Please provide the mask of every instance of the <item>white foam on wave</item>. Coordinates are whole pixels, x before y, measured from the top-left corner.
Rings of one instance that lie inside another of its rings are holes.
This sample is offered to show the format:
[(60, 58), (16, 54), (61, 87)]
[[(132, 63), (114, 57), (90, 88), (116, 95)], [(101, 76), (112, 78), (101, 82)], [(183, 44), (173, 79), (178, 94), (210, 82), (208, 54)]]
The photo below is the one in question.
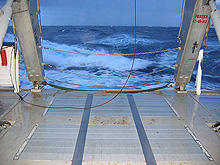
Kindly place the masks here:
[(177, 53), (178, 53), (177, 50), (172, 51), (166, 52), (165, 52), (161, 54), (162, 58), (161, 56), (159, 63), (168, 67), (174, 65), (176, 63)]
[[(127, 57), (119, 56), (105, 56), (83, 55), (75, 54), (53, 51), (47, 49), (43, 49), (43, 58), (45, 63), (51, 64), (57, 67), (62, 69), (66, 69), (70, 67), (84, 67), (91, 68), (96, 67), (101, 68), (101, 72), (100, 76), (109, 77), (118, 75), (127, 76), (129, 73), (130, 68), (131, 70), (132, 59)], [(62, 80), (68, 82), (79, 84), (112, 86), (123, 85), (126, 79), (97, 79), (67, 74), (62, 73), (58, 71), (52, 70), (45, 70), (45, 76), (51, 78), (59, 80), (62, 74)], [(74, 45), (70, 46), (63, 44), (58, 44), (47, 40), (43, 40), (42, 43), (43, 46), (55, 49), (78, 52), (91, 53), (104, 54), (108, 54), (109, 52), (103, 49), (101, 50), (89, 50), (85, 48), (78, 45)], [(153, 62), (147, 60), (139, 59), (135, 59), (134, 70), (139, 69), (145, 68)], [(21, 81), (21, 88), (31, 88), (32, 84), (27, 77)], [(96, 75), (96, 72), (92, 72), (88, 70), (77, 70), (77, 73), (88, 75)], [(7, 32), (5, 39), (6, 42), (14, 42), (14, 35)], [(139, 78), (131, 78), (131, 81), (128, 82), (128, 85), (132, 85), (136, 82), (140, 81), (143, 79), (138, 77)], [(24, 73), (24, 63), (20, 62), (21, 67), (20, 68), (20, 74)], [(66, 87), (81, 88), (85, 87), (79, 87), (68, 84), (65, 84)]]
[[(119, 76), (127, 76), (131, 67), (132, 62), (132, 58), (128, 58), (124, 56), (105, 56), (83, 55), (67, 53), (60, 52), (43, 49), (43, 58), (45, 63), (51, 64), (59, 68), (63, 69), (79, 67), (89, 68), (88, 69), (76, 70), (72, 69), (71, 71), (87, 75), (95, 75), (108, 77)], [(92, 85), (97, 85), (112, 86), (123, 85), (126, 79), (98, 79), (85, 77), (74, 75), (67, 74), (54, 70), (46, 69), (45, 71), (46, 77), (65, 81), (79, 84)], [(169, 52), (161, 53), (156, 60), (158, 61), (154, 61), (151, 59), (135, 59), (134, 70), (145, 69), (149, 66), (155, 65), (154, 63), (162, 69), (163, 68), (174, 65), (176, 63), (177, 51), (171, 51)], [(91, 44), (102, 44), (111, 46), (116, 47), (122, 47), (131, 48), (134, 43), (134, 36), (127, 34), (115, 34), (102, 39), (97, 39)], [(98, 50), (93, 49), (93, 50), (87, 48), (79, 45), (74, 45), (70, 46), (68, 45), (55, 43), (47, 40), (43, 40), (42, 43), (43, 46), (62, 50), (87, 53), (108, 54), (109, 52), (103, 48)], [(163, 74), (165, 73), (159, 73), (155, 75), (151, 75), (140, 77), (130, 78), (128, 85), (140, 84), (149, 83), (157, 81), (161, 81), (173, 78), (173, 73)], [(161, 41), (138, 37), (137, 40), (138, 45), (152, 45)], [(28, 81), (27, 77), (23, 80), (21, 80), (21, 87), (23, 88), (32, 87), (32, 83)], [(212, 52), (213, 50), (218, 51), (219, 47), (217, 46), (218, 42), (209, 42), (209, 49), (210, 47)], [(4, 41), (9, 42), (14, 42), (14, 34), (7, 33)], [(211, 88), (211, 85), (213, 85), (212, 89), (219, 89), (219, 86), (214, 84), (210, 84), (207, 82), (202, 82), (204, 87)], [(194, 89), (194, 82), (192, 82), (187, 85), (187, 89)], [(23, 67), (20, 67), (20, 74), (23, 73), (25, 67), (23, 63), (19, 64)], [(84, 87), (79, 87), (65, 84), (65, 86), (73, 88), (86, 88)], [(216, 71), (219, 67), (219, 65), (214, 65), (212, 72)], [(141, 89), (152, 88), (151, 86), (147, 87), (140, 87)], [(153, 87), (161, 86), (161, 84), (158, 84)], [(208, 75), (208, 77), (216, 77), (212, 75)], [(97, 70), (93, 71), (92, 68), (97, 68)], [(119, 51), (114, 53), (120, 53)]]
[[(126, 71), (131, 69), (132, 59), (121, 56), (111, 56), (105, 55), (107, 56), (95, 55), (83, 55), (77, 54), (67, 53), (45, 49), (44, 51), (43, 49), (44, 58), (44, 62), (50, 64), (57, 66), (57, 67), (65, 69), (69, 67), (101, 67), (107, 69), (119, 71)], [(50, 42), (51, 41), (46, 41), (46, 40), (42, 42), (43, 46), (61, 50), (77, 52), (90, 53), (103, 54), (107, 54), (110, 53), (103, 49), (101, 50), (88, 50), (82, 47), (76, 45), (70, 46), (63, 44), (62, 45)], [(146, 68), (150, 63), (151, 65), (151, 61), (147, 60), (139, 59), (135, 59), (134, 68), (134, 70), (139, 69)]]
[[(98, 72), (100, 76), (108, 77), (123, 76), (128, 76), (131, 68), (132, 60), (134, 59), (121, 56), (111, 56), (83, 55), (66, 53), (48, 50), (43, 50), (44, 58), (44, 62), (56, 66), (57, 68), (66, 69), (78, 67), (83, 67), (87, 68), (86, 70), (82, 69), (77, 70), (71, 69), (72, 72), (76, 72), (82, 74), (96, 76)], [(123, 86), (127, 78), (119, 79), (99, 79), (67, 74), (52, 70), (46, 70), (46, 76), (55, 79), (60, 79), (60, 75), (62, 74), (62, 80), (68, 82), (79, 84), (90, 85), (118, 86)], [(77, 52), (92, 53), (104, 54), (109, 53), (108, 51), (103, 49), (101, 50), (92, 50), (92, 51), (78, 45), (69, 46), (64, 44), (57, 44), (49, 41), (43, 40), (43, 46), (49, 47), (57, 49)], [(140, 77), (130, 78), (127, 85), (150, 83), (155, 81), (159, 81), (173, 78), (173, 75), (163, 75), (161, 78), (161, 75), (149, 75)], [(136, 75), (135, 70), (141, 69), (145, 69), (149, 66), (152, 65), (153, 61), (142, 59), (135, 59), (134, 68), (133, 67), (134, 73), (132, 74)], [(68, 87), (84, 88), (86, 87), (75, 86), (68, 84), (64, 85)], [(142, 86), (144, 87), (138, 87), (138, 89), (152, 88), (147, 86), (148, 87)], [(88, 70), (96, 67), (97, 69), (96, 71)], [(153, 87), (161, 86), (161, 84), (158, 84)]]
[[(127, 34), (114, 34), (116, 35), (109, 36), (105, 38), (99, 39), (98, 39), (94, 42), (97, 44), (102, 44), (112, 46), (117, 48), (120, 47), (131, 47), (129, 46), (134, 45), (135, 40), (134, 36)], [(136, 39), (136, 43), (139, 45), (147, 45), (151, 44), (155, 42), (159, 42), (159, 41), (151, 39), (137, 37)]]

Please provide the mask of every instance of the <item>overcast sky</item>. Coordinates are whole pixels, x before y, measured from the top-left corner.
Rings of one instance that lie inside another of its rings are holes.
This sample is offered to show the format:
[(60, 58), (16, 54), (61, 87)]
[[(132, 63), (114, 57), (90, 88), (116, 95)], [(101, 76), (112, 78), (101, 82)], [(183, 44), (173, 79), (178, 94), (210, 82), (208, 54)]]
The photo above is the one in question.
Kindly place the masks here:
[[(91, 25), (124, 26), (134, 26), (134, 0), (40, 0), (41, 13), (42, 21), (42, 25)], [(182, 0), (137, 0), (137, 26), (175, 26), (179, 27), (180, 23), (182, 4)], [(0, 5), (5, 4), (6, 0), (0, 0)], [(220, 0), (217, 0), (218, 5)]]

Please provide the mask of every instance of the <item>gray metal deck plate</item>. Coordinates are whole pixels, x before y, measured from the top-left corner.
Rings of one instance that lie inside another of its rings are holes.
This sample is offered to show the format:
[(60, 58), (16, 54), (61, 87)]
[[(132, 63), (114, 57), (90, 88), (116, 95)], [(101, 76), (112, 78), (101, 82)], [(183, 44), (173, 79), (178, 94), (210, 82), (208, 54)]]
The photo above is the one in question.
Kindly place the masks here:
[(143, 98), (135, 97), (134, 95), (134, 99), (138, 109), (140, 115), (143, 116), (150, 116), (157, 117), (168, 116), (166, 117), (176, 116), (174, 112), (170, 107), (166, 101), (162, 98)]
[[(91, 116), (116, 116), (123, 117), (132, 116), (129, 105), (126, 95), (119, 95), (117, 99), (115, 99), (107, 104), (104, 105), (96, 108), (92, 109), (91, 114)], [(93, 100), (92, 105), (93, 106), (99, 105), (105, 102), (106, 101), (110, 100), (113, 96), (94, 96)]]
[(203, 103), (201, 104), (210, 111), (220, 120), (220, 95), (212, 94), (203, 94), (199, 96), (194, 95), (194, 98), (195, 96), (197, 100), (198, 99), (200, 103)]
[(208, 159), (199, 146), (187, 131), (184, 126), (152, 126), (146, 125), (148, 126), (144, 126), (146, 132), (152, 149), (155, 157), (157, 161), (209, 161)]
[[(82, 116), (83, 112), (83, 110), (76, 109), (70, 108), (61, 108), (64, 107), (77, 107), (84, 108), (86, 99), (86, 97), (58, 97), (57, 99), (56, 97), (51, 106), (53, 106), (48, 111), (46, 114), (48, 116)], [(53, 108), (54, 107), (56, 107), (57, 108)]]
[(79, 130), (79, 125), (39, 125), (22, 153), (19, 159), (38, 160), (72, 160), (74, 150), (78, 132)]
[(86, 161), (104, 161), (111, 162), (109, 161), (124, 162), (129, 162), (139, 161), (143, 162), (145, 161), (140, 143), (135, 126), (118, 126), (114, 125), (110, 126), (105, 125), (103, 126), (99, 125), (93, 126), (95, 125), (89, 125), (87, 135), (83, 160)]
[(8, 110), (8, 108), (12, 107), (14, 105), (19, 101), (19, 97), (11, 91), (0, 91), (0, 115), (1, 117), (4, 113), (4, 112)]
[[(125, 94), (121, 94), (114, 100), (108, 104), (91, 110), (82, 110), (66, 109), (72, 113), (63, 114), (66, 106), (74, 106), (82, 108), (89, 104), (96, 105), (103, 103), (113, 97), (114, 94), (94, 91), (88, 92), (66, 92), (50, 90), (45, 90), (38, 94), (29, 94), (25, 100), (36, 104), (48, 106), (49, 105), (61, 107), (58, 109), (52, 108), (47, 111), (46, 116), (41, 116), (47, 108), (37, 107), (33, 107), (22, 102), (12, 109), (5, 119), (8, 120), (12, 119), (17, 121), (13, 125), (2, 137), (0, 143), (0, 161), (4, 164), (14, 164), (18, 165), (29, 164), (42, 164), (49, 165), (72, 164), (74, 159), (82, 156), (82, 164), (87, 165), (95, 164), (94, 165), (132, 164), (139, 165), (146, 164), (148, 158), (152, 158), (151, 154), (152, 152), (158, 165), (178, 164), (213, 165), (217, 165), (220, 160), (219, 155), (219, 136), (205, 124), (217, 120), (209, 112), (188, 94), (177, 94), (171, 91), (136, 94), (129, 95)], [(209, 162), (210, 158), (200, 147), (201, 143), (214, 160)], [(33, 131), (33, 127), (37, 124), (37, 129)], [(197, 140), (190, 134), (192, 133), (196, 136)], [(61, 112), (54, 112), (59, 109)], [(188, 127), (192, 131), (189, 133)], [(20, 153), (18, 158), (15, 156)], [(153, 150), (150, 153), (149, 148)], [(88, 99), (90, 100), (87, 104)]]

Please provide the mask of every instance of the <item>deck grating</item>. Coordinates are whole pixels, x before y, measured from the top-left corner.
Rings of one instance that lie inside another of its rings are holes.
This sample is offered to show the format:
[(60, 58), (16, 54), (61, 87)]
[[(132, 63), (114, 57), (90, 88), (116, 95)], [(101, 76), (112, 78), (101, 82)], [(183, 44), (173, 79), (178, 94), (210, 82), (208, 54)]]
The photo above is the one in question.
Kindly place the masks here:
[(86, 142), (85, 146), (85, 150), (83, 160), (84, 161), (88, 162), (89, 161), (95, 162), (99, 161), (114, 162), (131, 162), (138, 161), (143, 162), (145, 161), (141, 147), (141, 145), (134, 125), (130, 126), (116, 125), (89, 125), (88, 130)]
[[(83, 114), (83, 110), (75, 109), (70, 107), (74, 107), (84, 108), (86, 100), (86, 97), (79, 98), (77, 97), (73, 97), (63, 98), (59, 97), (52, 100), (51, 108), (45, 110), (43, 114), (43, 117), (46, 113), (46, 116), (82, 116)], [(70, 108), (61, 108), (63, 107), (68, 107)], [(55, 107), (57, 108), (52, 108)]]
[(19, 158), (19, 160), (71, 160), (73, 155), (74, 150), (79, 127), (78, 125), (38, 125), (37, 129), (36, 130), (30, 140), (25, 147), (21, 154)]
[[(92, 109), (88, 107), (98, 105), (112, 98), (114, 94), (79, 92), (59, 92), (54, 95), (50, 95), (45, 91), (42, 95), (42, 99), (46, 106), (51, 104), (52, 108), (32, 108), (24, 103), (18, 104), (15, 110), (8, 114), (6, 119), (16, 119), (16, 122), (1, 139), (0, 147), (5, 148), (12, 154), (6, 154), (2, 149), (0, 159), (2, 163), (9, 164), (44, 164), (123, 164), (152, 164), (149, 160), (154, 156), (155, 164), (174, 164), (217, 165), (219, 161), (219, 156), (213, 151), (219, 151), (219, 136), (211, 129), (207, 127), (206, 122), (216, 121), (215, 117), (206, 111), (213, 113), (219, 109), (220, 95), (205, 95), (203, 94), (199, 97), (193, 95), (194, 99), (188, 94), (177, 94), (169, 91), (165, 94), (158, 93), (152, 94), (131, 94), (129, 95), (121, 94), (111, 102), (103, 106)], [(35, 95), (30, 95), (27, 100), (35, 101)], [(89, 108), (82, 110), (78, 110), (70, 107)], [(36, 124), (36, 129), (30, 128)], [(195, 106), (199, 103), (203, 106)], [(7, 137), (13, 135), (12, 139)]]
[(157, 161), (208, 161), (208, 159), (199, 146), (188, 132), (184, 126), (153, 126), (145, 125), (144, 127), (154, 154)]
[[(121, 96), (118, 98), (113, 100), (109, 103), (100, 107), (99, 107), (92, 109), (91, 114), (91, 116), (106, 116), (123, 117), (131, 117), (132, 115), (130, 111), (129, 104), (127, 98), (125, 96)], [(106, 101), (111, 99), (112, 97), (107, 96), (99, 97), (101, 96), (97, 96), (95, 97), (94, 97), (92, 105), (94, 106), (99, 105)]]
[(134, 95), (134, 99), (140, 115), (140, 116), (144, 117), (142, 116), (161, 117), (172, 117), (178, 116), (179, 118), (179, 115), (172, 106), (169, 102), (162, 98), (136, 98)]

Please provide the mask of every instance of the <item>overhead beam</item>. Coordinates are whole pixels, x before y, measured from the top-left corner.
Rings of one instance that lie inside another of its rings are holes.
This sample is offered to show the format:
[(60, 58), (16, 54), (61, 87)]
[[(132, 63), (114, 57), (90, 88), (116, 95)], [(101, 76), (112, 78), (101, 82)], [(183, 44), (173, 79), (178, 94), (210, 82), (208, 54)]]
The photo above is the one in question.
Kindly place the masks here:
[(174, 76), (175, 76), (175, 80), (177, 84), (177, 90), (181, 91), (185, 91), (186, 84), (190, 82), (194, 68), (196, 63), (203, 40), (207, 27), (209, 23), (211, 10), (209, 5), (206, 0), (186, 0), (185, 7), (184, 16), (183, 20), (182, 25), (179, 48), (177, 60), (177, 65)]
[(13, 25), (17, 34), (24, 62), (29, 80), (30, 82), (31, 80), (35, 88), (39, 87), (44, 78), (44, 69), (42, 65), (43, 61), (42, 54), (42, 50), (38, 47), (41, 46), (41, 45), (39, 25), (38, 19), (37, 4), (36, 0), (16, 0), (13, 4), (13, 16), (12, 14), (13, 21)]

